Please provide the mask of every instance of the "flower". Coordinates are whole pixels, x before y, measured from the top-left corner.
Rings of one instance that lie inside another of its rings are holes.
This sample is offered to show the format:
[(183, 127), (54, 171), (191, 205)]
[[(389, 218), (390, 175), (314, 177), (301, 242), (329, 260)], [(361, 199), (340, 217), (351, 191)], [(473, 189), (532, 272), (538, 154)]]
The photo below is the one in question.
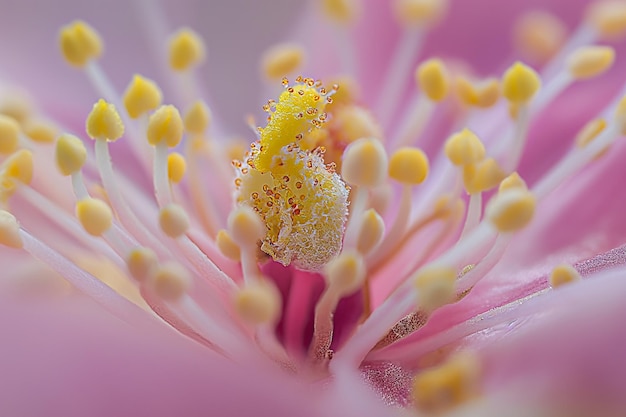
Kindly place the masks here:
[[(398, 0), (389, 5), (330, 0), (297, 10), (302, 19), (294, 37), (265, 51), (260, 65), (270, 99), (264, 106), (266, 122), (248, 117), (256, 142), (227, 141), (228, 120), (210, 113), (231, 99), (241, 108), (236, 85), (227, 85), (226, 93), (199, 100), (198, 69), (210, 54), (198, 32), (184, 27), (165, 38), (158, 6), (146, 1), (139, 10), (176, 89), (137, 73), (120, 96), (103, 65), (110, 42), (89, 24), (78, 20), (60, 28), (58, 41), (64, 62), (85, 75), (97, 92), (83, 108), (79, 96), (50, 94), (32, 84), (29, 92), (45, 107), (41, 112), (27, 106), (21, 93), (5, 93), (1, 108), (0, 255), (14, 280), (3, 289), (4, 375), (0, 398), (4, 415), (144, 414), (387, 415), (520, 413), (619, 415), (626, 407), (622, 398), (624, 368), (618, 356), (626, 334), (610, 322), (624, 313), (622, 192), (616, 182), (622, 173), (620, 136), (626, 132), (622, 87), (619, 37), (626, 29), (626, 3), (600, 0), (587, 5), (578, 30), (566, 35), (586, 2), (567, 3), (566, 24), (547, 12), (529, 12), (519, 4), (486, 1)], [(519, 12), (514, 36), (525, 61), (504, 58), (504, 29)], [(482, 42), (468, 31), (471, 52), (455, 34), (479, 22)], [(512, 17), (484, 24), (498, 9)], [(292, 75), (301, 70), (317, 78)], [(181, 106), (165, 104), (174, 96)]]

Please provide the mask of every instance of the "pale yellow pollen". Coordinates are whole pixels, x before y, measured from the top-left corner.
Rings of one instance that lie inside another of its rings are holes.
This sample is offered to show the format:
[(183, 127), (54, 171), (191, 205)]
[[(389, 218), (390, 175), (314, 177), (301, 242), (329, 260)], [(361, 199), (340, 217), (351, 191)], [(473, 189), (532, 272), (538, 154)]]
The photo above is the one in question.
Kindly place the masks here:
[(184, 127), (187, 132), (196, 135), (203, 135), (209, 126), (211, 119), (211, 113), (205, 102), (201, 100), (196, 100), (184, 114)]
[(164, 141), (168, 147), (174, 147), (178, 145), (182, 139), (183, 133), (183, 123), (178, 109), (172, 105), (162, 105), (150, 116), (146, 133), (148, 141), (148, 143), (155, 146)]
[(488, 158), (476, 164), (465, 165), (463, 169), (463, 179), (465, 188), (469, 194), (473, 194), (483, 192), (491, 189), (499, 185), (502, 180), (506, 177), (506, 173), (493, 158)]
[(223, 229), (217, 232), (216, 239), (216, 244), (219, 250), (228, 258), (234, 261), (239, 262), (241, 258), (241, 251), (238, 245), (234, 241), (230, 235), (227, 230)]
[(396, 19), (401, 23), (407, 26), (431, 26), (438, 23), (443, 19), (448, 9), (448, 0), (394, 0), (393, 4), (393, 8)]
[(399, 149), (393, 153), (389, 160), (389, 176), (395, 180), (404, 184), (415, 185), (422, 183), (428, 175), (429, 171), (429, 162), (427, 156), (421, 149), (406, 147)]
[(614, 118), (615, 122), (619, 129), (622, 135), (626, 135), (626, 96), (624, 96), (619, 102), (617, 106), (614, 114)]
[(124, 106), (129, 116), (134, 119), (138, 118), (144, 114), (157, 108), (162, 103), (162, 92), (155, 82), (140, 75), (135, 75), (124, 93), (123, 100)]
[(267, 280), (263, 280), (245, 286), (235, 293), (234, 306), (235, 310), (242, 319), (254, 325), (267, 324), (275, 323), (279, 317), (281, 309), (281, 298), (279, 293), (272, 283)]
[(188, 216), (185, 210), (180, 205), (174, 204), (169, 204), (161, 209), (159, 213), (159, 225), (165, 234), (172, 238), (177, 238), (184, 235), (188, 230), (190, 225)]
[(562, 264), (555, 267), (552, 271), (548, 279), (549, 284), (552, 288), (556, 288), (575, 282), (579, 281), (582, 279), (579, 272), (572, 266), (568, 264)]
[(388, 161), (385, 149), (380, 141), (375, 138), (363, 138), (354, 142), (347, 147), (343, 155), (342, 166), (341, 171), (343, 179), (349, 184), (357, 186), (372, 187), (382, 184), (387, 179), (388, 165)]
[(564, 23), (554, 15), (544, 11), (535, 10), (524, 14), (516, 23), (514, 30), (514, 39), (517, 46), (524, 55), (537, 62), (545, 62), (557, 53), (565, 41), (567, 34), (567, 29)]
[(58, 127), (54, 124), (48, 121), (42, 120), (37, 120), (31, 119), (23, 122), (23, 130), (26, 136), (27, 136), (32, 140), (39, 143), (53, 143), (58, 135)]
[(114, 141), (120, 138), (124, 133), (124, 126), (118, 112), (113, 104), (108, 103), (101, 98), (93, 107), (87, 118), (86, 125), (86, 130), (90, 138), (110, 141)]
[(183, 155), (177, 152), (174, 152), (168, 155), (167, 163), (168, 169), (168, 176), (171, 182), (175, 183), (179, 183), (183, 178), (185, 174), (187, 168), (187, 164), (185, 159)]
[(524, 104), (530, 101), (539, 89), (541, 85), (541, 81), (537, 73), (531, 68), (517, 61), (504, 73), (502, 81), (502, 92), (504, 97), (512, 103)]
[(626, 31), (626, 3), (621, 0), (606, 0), (592, 2), (586, 14), (587, 20), (601, 36), (611, 39), (623, 36)]
[(261, 68), (264, 76), (270, 80), (279, 80), (286, 76), (290, 75), (299, 70), (303, 64), (305, 57), (304, 49), (300, 45), (292, 43), (285, 43), (276, 45), (267, 50), (262, 57)]
[(363, 217), (360, 228), (357, 244), (357, 248), (358, 252), (365, 256), (371, 252), (381, 243), (385, 229), (385, 225), (381, 216), (373, 209), (368, 209), (363, 213)]
[(416, 71), (415, 76), (418, 86), (427, 96), (431, 100), (436, 102), (441, 101), (446, 98), (449, 91), (449, 81), (447, 71), (443, 62), (439, 59), (434, 58), (426, 61), (419, 65)]
[(55, 157), (58, 168), (63, 175), (68, 176), (77, 172), (82, 168), (87, 158), (87, 151), (83, 142), (76, 136), (69, 134), (62, 134), (57, 141), (55, 151)]
[(12, 153), (18, 149), (19, 141), (20, 126), (16, 120), (11, 117), (1, 114), (0, 115), (0, 154), (8, 154)]
[(427, 312), (431, 312), (453, 301), (455, 293), (454, 286), (457, 274), (455, 269), (449, 266), (428, 266), (418, 271), (414, 278), (414, 284), (417, 291), (417, 300), (419, 308)]
[(470, 130), (466, 128), (459, 132), (454, 134), (448, 138), (444, 146), (444, 151), (449, 160), (456, 166), (462, 166), (476, 163), (482, 160), (485, 156), (485, 148), (481, 140)]
[(422, 371), (413, 380), (413, 398), (417, 407), (425, 411), (437, 413), (445, 411), (462, 404), (476, 397), (479, 391), (481, 368), (478, 358), (469, 353), (462, 353), (454, 356), (440, 366)]
[(76, 216), (85, 230), (90, 234), (94, 236), (100, 236), (110, 228), (112, 224), (113, 215), (109, 206), (101, 200), (93, 198), (86, 198), (77, 202), (75, 210)]
[(21, 149), (10, 155), (2, 164), (0, 168), (0, 176), (10, 180), (17, 180), (24, 184), (28, 184), (32, 181), (34, 168), (33, 159), (33, 153), (29, 150)]
[(602, 118), (598, 118), (592, 120), (585, 124), (576, 136), (575, 141), (577, 147), (583, 148), (593, 141), (602, 131), (606, 128), (607, 124), (606, 120)]
[(477, 82), (473, 82), (466, 78), (461, 76), (456, 78), (456, 93), (459, 98), (464, 104), (481, 108), (487, 108), (492, 106), (500, 99), (500, 84), (498, 80), (494, 78), (487, 79)]
[(358, 18), (361, 12), (361, 4), (359, 0), (322, 0), (321, 3), (322, 12), (327, 19), (340, 24), (351, 24)]
[(169, 45), (169, 61), (171, 68), (177, 71), (184, 71), (196, 66), (202, 62), (205, 56), (205, 49), (204, 42), (198, 34), (189, 28), (183, 28), (174, 34), (170, 40)]
[(20, 228), (16, 218), (9, 212), (4, 210), (0, 210), (0, 244), (9, 247), (18, 249), (23, 247), (23, 243), (19, 232)]
[(233, 210), (229, 215), (227, 222), (229, 231), (234, 242), (240, 247), (254, 247), (265, 236), (266, 228), (258, 214), (250, 207), (242, 205)]
[(521, 178), (517, 172), (514, 172), (508, 176), (501, 181), (499, 187), (498, 192), (501, 193), (508, 190), (517, 189), (527, 190), (528, 189), (525, 181)]
[(92, 60), (100, 57), (103, 47), (101, 39), (97, 32), (91, 26), (84, 22), (80, 21), (76, 21), (66, 26), (62, 27), (59, 36), (59, 43), (63, 56), (68, 63), (77, 67), (83, 67)]
[(531, 192), (518, 188), (507, 190), (498, 194), (492, 198), (488, 204), (485, 212), (486, 216), (499, 232), (513, 232), (523, 228), (531, 221), (534, 215), (536, 204), (536, 200), (534, 196)]
[(355, 251), (344, 251), (328, 263), (325, 268), (325, 276), (327, 283), (330, 288), (343, 296), (347, 296), (352, 294), (361, 288), (364, 282), (367, 272), (365, 263), (361, 254)]
[(615, 58), (615, 51), (612, 47), (606, 46), (588, 46), (577, 49), (569, 56), (566, 64), (569, 71), (572, 76), (577, 79), (586, 79), (595, 77), (607, 71), (613, 65)]
[(151, 277), (156, 270), (158, 263), (157, 255), (153, 250), (147, 247), (136, 247), (129, 252), (126, 258), (126, 262), (128, 270), (132, 277), (139, 282), (145, 281)]
[(187, 270), (179, 264), (172, 262), (167, 262), (157, 267), (156, 270), (149, 280), (149, 284), (156, 294), (164, 300), (170, 302), (174, 302), (180, 300), (187, 292), (191, 286), (191, 278)]

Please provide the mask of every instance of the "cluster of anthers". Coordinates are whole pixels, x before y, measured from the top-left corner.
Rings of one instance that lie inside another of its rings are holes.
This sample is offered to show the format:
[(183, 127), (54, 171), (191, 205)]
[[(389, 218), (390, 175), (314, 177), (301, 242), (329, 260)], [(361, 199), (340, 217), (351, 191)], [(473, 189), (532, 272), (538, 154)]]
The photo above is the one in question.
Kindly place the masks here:
[[(530, 66), (515, 62), (500, 79), (475, 80), (435, 58), (421, 63), (414, 74), (420, 92), (403, 119), (393, 115), (402, 92), (404, 74), (412, 68), (404, 55), (445, 12), (445, 1), (394, 1), (399, 20), (407, 32), (381, 92), (380, 109), (367, 110), (358, 97), (357, 81), (343, 76), (329, 91), (314, 79), (299, 77), (265, 106), (267, 125), (256, 130), (258, 138), (245, 154), (237, 146), (221, 143), (209, 135), (210, 111), (203, 101), (194, 101), (194, 67), (204, 59), (204, 45), (195, 33), (185, 28), (170, 38), (169, 63), (188, 109), (182, 116), (173, 105), (164, 105), (158, 84), (137, 74), (121, 97), (98, 65), (103, 41), (85, 22), (75, 22), (61, 30), (60, 46), (67, 63), (84, 70), (101, 96), (86, 120), (86, 133), (95, 143), (93, 152), (79, 136), (59, 132), (15, 96), (7, 97), (0, 111), (0, 203), (0, 243), (30, 253), (117, 316), (142, 327), (156, 316), (136, 313), (141, 308), (152, 312), (185, 335), (242, 364), (266, 356), (293, 372), (318, 378), (345, 367), (369, 369), (369, 375), (399, 363), (414, 377), (412, 401), (425, 409), (441, 409), (473, 397), (480, 386), (480, 357), (466, 352), (427, 370), (416, 369), (419, 345), (395, 343), (419, 331), (435, 310), (462, 299), (497, 263), (514, 234), (532, 220), (538, 203), (574, 172), (601, 156), (616, 138), (626, 133), (626, 99), (609, 104), (603, 116), (586, 125), (572, 150), (530, 189), (516, 172), (530, 121), (573, 82), (598, 76), (612, 66), (614, 49), (592, 44), (602, 36), (622, 33), (626, 27), (626, 9), (615, 2), (598, 2), (578, 35), (565, 46), (555, 45), (549, 52), (541, 34), (558, 31), (557, 23), (543, 16), (530, 18), (520, 38), (526, 47), (553, 60), (541, 77)], [(455, 94), (457, 120), (467, 126), (478, 126), (488, 140), (483, 142), (474, 129), (464, 128), (450, 135), (431, 170), (427, 154), (415, 146), (436, 107)], [(135, 181), (114, 170), (108, 148), (125, 136), (137, 171), (152, 173), (154, 199)], [(264, 75), (273, 80), (299, 69), (304, 51), (295, 45), (281, 45), (269, 51), (263, 63)], [(352, 1), (323, 1), (325, 17), (336, 25), (339, 40), (345, 40), (347, 26), (359, 15)], [(550, 282), (554, 287), (580, 278), (571, 265), (556, 266)], [(405, 401), (397, 378), (377, 385), (392, 403)], [(61, 182), (47, 166), (53, 160), (61, 174), (71, 178), (74, 204), (57, 188)], [(441, 334), (433, 350), (452, 344), (470, 332), (462, 326)], [(295, 287), (322, 281), (325, 289), (317, 299)], [(278, 275), (290, 277), (292, 291), (278, 290)], [(344, 316), (335, 313), (346, 298), (354, 310)], [(484, 327), (508, 318), (505, 314), (482, 322)], [(349, 49), (344, 51), (346, 69), (351, 68)], [(486, 119), (480, 109), (494, 110)], [(305, 329), (312, 322), (312, 334)]]

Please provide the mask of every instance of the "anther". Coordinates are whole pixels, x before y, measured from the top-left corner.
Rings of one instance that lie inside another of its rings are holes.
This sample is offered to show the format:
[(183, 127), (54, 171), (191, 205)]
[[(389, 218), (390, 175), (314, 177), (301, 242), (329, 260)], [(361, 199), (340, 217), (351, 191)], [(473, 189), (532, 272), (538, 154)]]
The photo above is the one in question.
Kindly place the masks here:
[(567, 36), (567, 29), (564, 23), (552, 14), (542, 11), (531, 11), (520, 18), (516, 23), (514, 30), (514, 39), (517, 46), (525, 56), (528, 56), (533, 62), (544, 63), (554, 56), (561, 48)]
[(323, 0), (321, 3), (322, 11), (326, 18), (340, 24), (350, 24), (356, 20), (361, 12), (359, 0)]
[(342, 296), (347, 296), (355, 292), (362, 287), (367, 272), (365, 263), (362, 256), (357, 252), (344, 250), (339, 256), (329, 262), (325, 268), (325, 277), (329, 288)]
[(578, 147), (583, 148), (591, 142), (606, 128), (607, 124), (606, 120), (602, 118), (598, 118), (592, 120), (585, 124), (576, 136), (575, 142)]
[(389, 163), (389, 176), (395, 180), (404, 184), (415, 185), (422, 183), (426, 178), (429, 172), (429, 164), (428, 159), (424, 152), (417, 148), (407, 148), (398, 149), (390, 158)]
[(35, 142), (42, 143), (53, 143), (58, 135), (58, 129), (56, 125), (48, 121), (40, 120), (35, 120), (31, 119), (23, 123), (22, 127), (25, 135)]
[(180, 206), (176, 204), (169, 204), (161, 209), (159, 215), (159, 224), (164, 233), (170, 237), (175, 238), (183, 236), (187, 231), (189, 227), (189, 218), (185, 210)]
[(22, 183), (28, 185), (32, 181), (34, 165), (33, 162), (33, 155), (30, 150), (22, 149), (13, 153), (4, 161), (0, 167), (0, 171), (1, 175), (10, 180), (17, 180)]
[(87, 118), (86, 125), (87, 134), (93, 139), (98, 139), (110, 141), (114, 141), (120, 138), (124, 133), (124, 126), (118, 112), (113, 104), (108, 103), (101, 98), (93, 107)]
[(168, 176), (171, 182), (175, 183), (179, 183), (183, 178), (185, 174), (187, 166), (186, 160), (182, 154), (175, 152), (168, 155), (167, 163), (168, 167)]
[(528, 103), (539, 89), (541, 84), (541, 81), (537, 73), (531, 68), (519, 62), (515, 62), (503, 75), (502, 84), (503, 96), (512, 103), (521, 104)]
[(275, 323), (279, 317), (281, 310), (281, 300), (280, 295), (277, 290), (271, 282), (267, 280), (259, 280), (261, 281), (246, 285), (235, 293), (234, 306), (235, 310), (242, 319), (254, 325), (267, 324)]
[(66, 61), (70, 64), (77, 67), (83, 67), (92, 60), (100, 57), (103, 48), (101, 39), (97, 32), (90, 26), (84, 22), (80, 21), (76, 21), (60, 29), (59, 42), (62, 53)]
[(223, 229), (217, 232), (216, 239), (216, 244), (218, 248), (225, 256), (234, 261), (239, 262), (241, 259), (241, 251), (238, 245), (234, 241), (227, 230)]
[(181, 299), (187, 292), (191, 285), (191, 278), (187, 270), (177, 263), (169, 262), (158, 267), (149, 281), (149, 284), (156, 294), (164, 300), (170, 302), (175, 302)]
[(567, 63), (567, 67), (570, 74), (577, 79), (587, 79), (595, 77), (607, 71), (613, 64), (615, 57), (615, 52), (612, 47), (604, 46), (589, 46), (580, 48), (572, 53), (568, 58)]
[(479, 82), (473, 82), (466, 78), (461, 76), (456, 78), (456, 93), (459, 98), (464, 104), (481, 108), (487, 108), (492, 106), (500, 99), (500, 84), (498, 80), (494, 78), (490, 78)]
[(9, 247), (18, 249), (23, 247), (23, 243), (19, 232), (20, 228), (16, 218), (9, 212), (4, 210), (0, 210), (0, 244)]
[(381, 142), (375, 138), (363, 138), (352, 143), (344, 150), (341, 172), (343, 179), (349, 184), (357, 186), (372, 187), (382, 184), (387, 179), (388, 163), (386, 152)]
[(11, 117), (1, 114), (0, 115), (0, 154), (10, 154), (17, 150), (19, 143), (19, 139), (20, 127), (17, 121)]
[(228, 217), (228, 227), (233, 240), (238, 246), (253, 247), (265, 236), (266, 228), (258, 214), (250, 207), (242, 205), (233, 210)]
[(440, 266), (434, 265), (425, 267), (417, 272), (414, 279), (414, 284), (417, 291), (417, 300), (420, 310), (431, 312), (453, 301), (455, 293), (454, 286), (457, 274), (454, 268), (447, 266)]
[(87, 152), (84, 144), (82, 140), (75, 136), (70, 134), (62, 134), (57, 141), (55, 151), (55, 157), (57, 165), (60, 171), (64, 176), (68, 176), (80, 171), (87, 159)]
[(606, 0), (602, 1), (596, 1), (592, 3), (587, 11), (586, 16), (588, 23), (602, 36), (611, 39), (623, 36), (626, 31), (626, 3), (620, 0)]
[(449, 82), (446, 69), (442, 61), (438, 59), (429, 59), (418, 66), (415, 75), (416, 80), (419, 87), (427, 96), (431, 100), (436, 102), (441, 101), (446, 98), (449, 90)]
[(127, 112), (131, 118), (135, 119), (150, 111), (154, 110), (161, 104), (162, 98), (162, 93), (157, 84), (153, 81), (145, 78), (140, 75), (135, 75), (124, 93), (123, 102)]
[(156, 270), (158, 263), (157, 256), (153, 250), (147, 247), (136, 247), (129, 252), (126, 258), (127, 267), (132, 277), (139, 282), (144, 282), (152, 276)]
[(261, 66), (262, 71), (265, 77), (270, 80), (279, 80), (286, 76), (290, 75), (299, 70), (303, 63), (305, 55), (303, 48), (299, 45), (290, 43), (286, 43), (273, 46), (263, 54)]
[(385, 225), (381, 216), (373, 209), (368, 209), (363, 213), (363, 217), (359, 232), (356, 249), (364, 256), (373, 251), (381, 243), (385, 229)]
[(532, 192), (517, 188), (515, 189), (510, 189), (498, 194), (492, 198), (487, 206), (485, 214), (486, 216), (499, 232), (512, 232), (523, 228), (531, 221), (534, 215), (536, 204), (536, 200)]
[(456, 166), (461, 166), (474, 164), (482, 160), (485, 156), (485, 148), (482, 142), (473, 132), (466, 128), (460, 132), (453, 134), (446, 142), (444, 146), (444, 151), (449, 160)]
[(101, 200), (93, 198), (87, 198), (77, 202), (75, 212), (76, 212), (76, 216), (85, 230), (90, 234), (94, 236), (100, 236), (106, 232), (111, 227), (113, 215), (109, 206)]
[(517, 172), (514, 172), (508, 176), (501, 181), (499, 187), (498, 192), (501, 193), (510, 190), (516, 189), (527, 190), (527, 186), (525, 182), (519, 175)]
[(552, 271), (548, 279), (549, 283), (552, 288), (556, 288), (575, 282), (579, 281), (582, 279), (579, 273), (573, 266), (567, 264), (563, 264), (555, 267)]
[(396, 19), (403, 24), (410, 27), (417, 26), (417, 27), (428, 26), (432, 26), (442, 20), (448, 8), (448, 0), (395, 0), (393, 4), (393, 8)]
[(614, 115), (614, 120), (617, 126), (618, 131), (623, 135), (626, 135), (626, 96), (624, 96), (619, 102), (616, 108)]
[(201, 100), (196, 100), (184, 114), (184, 127), (186, 131), (194, 135), (200, 135), (204, 134), (211, 120), (211, 114), (207, 105)]
[(177, 71), (184, 71), (193, 67), (201, 63), (205, 55), (205, 49), (203, 41), (195, 32), (188, 28), (184, 28), (175, 33), (171, 39), (169, 45), (169, 61), (171, 68)]
[(465, 165), (463, 169), (463, 177), (464, 185), (468, 193), (473, 194), (483, 192), (491, 189), (499, 185), (502, 180), (506, 177), (506, 173), (493, 158), (488, 158), (476, 164)]
[(150, 116), (146, 133), (149, 145), (150, 144), (155, 146), (163, 141), (169, 147), (174, 147), (178, 145), (182, 139), (183, 133), (183, 123), (178, 109), (172, 105), (162, 105)]

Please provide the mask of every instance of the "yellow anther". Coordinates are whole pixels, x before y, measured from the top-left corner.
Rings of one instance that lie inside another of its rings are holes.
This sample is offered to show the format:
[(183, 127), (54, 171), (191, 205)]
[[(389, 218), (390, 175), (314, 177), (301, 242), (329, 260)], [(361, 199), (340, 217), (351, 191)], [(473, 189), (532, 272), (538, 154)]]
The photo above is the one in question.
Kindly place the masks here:
[(532, 11), (523, 15), (516, 23), (514, 33), (515, 42), (517, 46), (525, 56), (527, 56), (535, 62), (545, 62), (557, 53), (565, 41), (567, 34), (567, 29), (564, 23), (552, 14), (542, 11)]
[(415, 75), (418, 86), (428, 97), (431, 101), (440, 101), (446, 98), (449, 90), (449, 82), (447, 72), (445, 66), (441, 60), (437, 59), (429, 59), (418, 66)]
[(417, 291), (417, 300), (419, 308), (427, 312), (431, 312), (453, 301), (454, 300), (455, 290), (454, 286), (457, 274), (454, 268), (447, 266), (428, 266), (418, 271), (414, 279), (414, 284)]
[(442, 20), (448, 8), (448, 0), (395, 0), (393, 4), (395, 16), (398, 21), (407, 26), (431, 26)]
[(124, 106), (128, 114), (131, 118), (135, 119), (150, 111), (154, 110), (161, 104), (162, 98), (162, 93), (157, 84), (153, 81), (145, 78), (140, 75), (134, 75), (124, 94), (123, 100)]
[(0, 154), (8, 154), (12, 153), (17, 150), (19, 143), (19, 139), (20, 127), (17, 121), (11, 117), (1, 114), (0, 115)]
[(360, 228), (357, 244), (357, 248), (358, 252), (365, 256), (374, 250), (381, 242), (384, 234), (385, 228), (384, 222), (381, 216), (373, 209), (369, 209), (364, 212)]
[(191, 278), (187, 270), (177, 263), (169, 262), (156, 268), (156, 270), (149, 281), (150, 286), (159, 297), (168, 302), (174, 302), (180, 300), (187, 292), (191, 286)]
[(322, 8), (322, 11), (326, 18), (340, 24), (350, 24), (356, 20), (361, 12), (360, 1), (358, 0), (322, 0), (321, 4)]
[(442, 365), (420, 372), (413, 381), (413, 398), (417, 407), (425, 411), (437, 413), (448, 410), (453, 407), (460, 405), (476, 397), (479, 392), (479, 388), (481, 369), (478, 358), (470, 354), (457, 354)]
[(372, 187), (382, 184), (387, 179), (388, 165), (388, 161), (385, 149), (380, 141), (375, 138), (363, 138), (354, 142), (347, 147), (344, 153), (341, 171), (343, 179), (349, 184), (357, 186)]
[(482, 108), (486, 108), (490, 107), (496, 103), (500, 97), (500, 84), (498, 80), (493, 78), (487, 79), (477, 83), (474, 83), (462, 76), (456, 78), (456, 93), (462, 102), (467, 105)]
[(183, 178), (185, 174), (187, 166), (186, 161), (183, 155), (179, 153), (175, 152), (168, 155), (168, 161), (167, 159), (168, 169), (168, 176), (171, 182), (175, 183), (179, 183)]
[(101, 200), (93, 198), (86, 198), (77, 202), (75, 210), (78, 219), (85, 230), (90, 234), (94, 236), (100, 236), (110, 228), (112, 224), (113, 215), (109, 206)]
[(91, 26), (84, 22), (80, 21), (76, 21), (61, 28), (59, 39), (60, 47), (65, 60), (70, 64), (77, 67), (83, 67), (92, 60), (100, 57), (103, 47), (101, 39), (97, 32)]
[(358, 252), (350, 251), (344, 251), (337, 257), (329, 262), (325, 268), (325, 276), (328, 286), (343, 296), (347, 296), (352, 294), (361, 288), (364, 282), (367, 272), (365, 263), (362, 256)]
[(23, 247), (23, 243), (19, 232), (20, 230), (19, 225), (15, 217), (9, 212), (4, 210), (0, 210), (0, 245), (18, 249)]
[(486, 209), (486, 216), (497, 229), (500, 232), (512, 232), (523, 228), (531, 221), (534, 215), (536, 204), (535, 196), (531, 192), (521, 189), (510, 189), (498, 194), (491, 199)]
[(196, 100), (185, 113), (184, 118), (184, 127), (187, 132), (196, 135), (200, 135), (204, 134), (211, 120), (211, 114), (207, 105), (201, 100)]
[(448, 138), (444, 146), (444, 151), (449, 160), (456, 166), (461, 166), (474, 164), (482, 160), (485, 156), (485, 148), (478, 136), (468, 129), (466, 128), (459, 132), (454, 134)]
[(9, 180), (17, 180), (22, 183), (28, 184), (32, 181), (34, 165), (33, 162), (33, 155), (30, 150), (22, 149), (10, 155), (2, 164), (0, 171), (2, 177)]
[(382, 138), (384, 133), (373, 116), (368, 110), (362, 107), (354, 105), (345, 105), (337, 108), (333, 111), (332, 130), (336, 136), (336, 140), (342, 143), (349, 144), (359, 139), (369, 137)]
[(525, 182), (519, 175), (517, 172), (514, 172), (508, 176), (501, 181), (499, 186), (498, 193), (502, 193), (509, 190), (517, 189), (528, 190), (527, 186)]
[(263, 54), (261, 66), (262, 71), (265, 77), (270, 80), (279, 80), (286, 76), (290, 75), (299, 70), (303, 64), (305, 57), (304, 49), (299, 45), (291, 43), (286, 43), (273, 46)]
[(541, 81), (537, 73), (531, 68), (519, 62), (516, 62), (504, 73), (502, 81), (502, 89), (504, 97), (511, 102), (521, 104), (529, 102), (541, 86)]
[(591, 26), (601, 35), (606, 38), (617, 38), (623, 36), (626, 31), (626, 3), (621, 0), (606, 0), (604, 1), (597, 1), (593, 2), (587, 11), (586, 17)]
[(614, 115), (614, 120), (618, 128), (622, 135), (626, 135), (626, 96), (624, 96), (619, 102), (616, 108)]
[(577, 146), (583, 148), (593, 141), (602, 131), (606, 128), (607, 124), (606, 120), (602, 118), (598, 118), (592, 120), (585, 124), (576, 136), (575, 142)]
[(32, 116), (33, 112), (33, 104), (28, 95), (20, 91), (5, 91), (0, 99), (0, 114), (13, 118), (20, 124), (24, 122)]
[(225, 256), (234, 261), (240, 261), (241, 256), (241, 252), (239, 247), (234, 241), (230, 235), (227, 230), (222, 229), (217, 233), (216, 240), (216, 244), (218, 248)]
[(483, 192), (491, 189), (499, 185), (502, 180), (506, 178), (506, 174), (504, 171), (493, 158), (488, 158), (477, 164), (465, 165), (463, 171), (463, 179), (466, 190), (469, 194), (473, 194)]
[(567, 63), (568, 70), (573, 77), (577, 79), (586, 79), (595, 77), (607, 71), (613, 65), (615, 57), (615, 52), (612, 47), (604, 46), (589, 46), (580, 48), (572, 53), (568, 58)]
[(197, 33), (187, 28), (183, 28), (174, 34), (171, 39), (169, 45), (169, 61), (171, 68), (177, 71), (184, 71), (193, 67), (201, 63), (205, 55), (205, 49), (203, 41)]
[(147, 247), (136, 247), (129, 252), (126, 258), (126, 262), (129, 272), (133, 278), (139, 282), (145, 281), (151, 277), (156, 270), (158, 262), (157, 256), (153, 250)]
[(239, 247), (254, 247), (265, 235), (266, 229), (261, 218), (259, 216), (252, 208), (242, 205), (233, 210), (228, 217), (228, 227), (233, 240)]
[(56, 145), (55, 156), (57, 165), (61, 173), (66, 176), (70, 175), (80, 170), (84, 164), (87, 158), (87, 152), (84, 143), (76, 136), (69, 134), (64, 134), (59, 137)]
[(101, 98), (94, 106), (87, 118), (86, 125), (87, 134), (93, 139), (97, 139), (110, 141), (114, 141), (120, 138), (124, 133), (124, 126), (118, 112), (113, 104), (108, 103)]
[(39, 143), (53, 143), (58, 135), (58, 127), (54, 124), (50, 122), (41, 120), (27, 120), (23, 125), (23, 130), (26, 135), (32, 140)]
[(331, 78), (326, 85), (336, 85), (340, 87), (333, 96), (333, 102), (328, 105), (328, 108), (335, 108), (335, 107), (347, 104), (353, 104), (359, 100), (361, 95), (360, 87), (357, 81), (353, 78), (349, 76), (339, 76), (335, 78)]
[(549, 283), (552, 288), (556, 288), (575, 282), (579, 281), (582, 279), (578, 271), (572, 266), (568, 264), (562, 264), (555, 267), (552, 271), (548, 279)]
[(263, 280), (258, 282), (244, 286), (235, 295), (234, 304), (235, 310), (242, 319), (254, 325), (267, 324), (275, 323), (278, 319), (282, 308), (280, 295), (274, 284), (267, 280)]
[(189, 218), (185, 210), (180, 206), (176, 204), (169, 204), (161, 209), (159, 215), (159, 224), (164, 233), (170, 237), (177, 238), (185, 234), (189, 227)]
[(423, 151), (417, 148), (404, 147), (399, 149), (390, 157), (389, 164), (389, 176), (395, 180), (405, 184), (416, 185), (422, 183), (426, 178), (429, 172), (429, 162), (427, 157)]
[(151, 145), (156, 145), (162, 142), (166, 143), (168, 147), (174, 147), (178, 145), (182, 139), (183, 133), (183, 123), (178, 109), (172, 105), (162, 105), (150, 116), (146, 133), (148, 141)]

